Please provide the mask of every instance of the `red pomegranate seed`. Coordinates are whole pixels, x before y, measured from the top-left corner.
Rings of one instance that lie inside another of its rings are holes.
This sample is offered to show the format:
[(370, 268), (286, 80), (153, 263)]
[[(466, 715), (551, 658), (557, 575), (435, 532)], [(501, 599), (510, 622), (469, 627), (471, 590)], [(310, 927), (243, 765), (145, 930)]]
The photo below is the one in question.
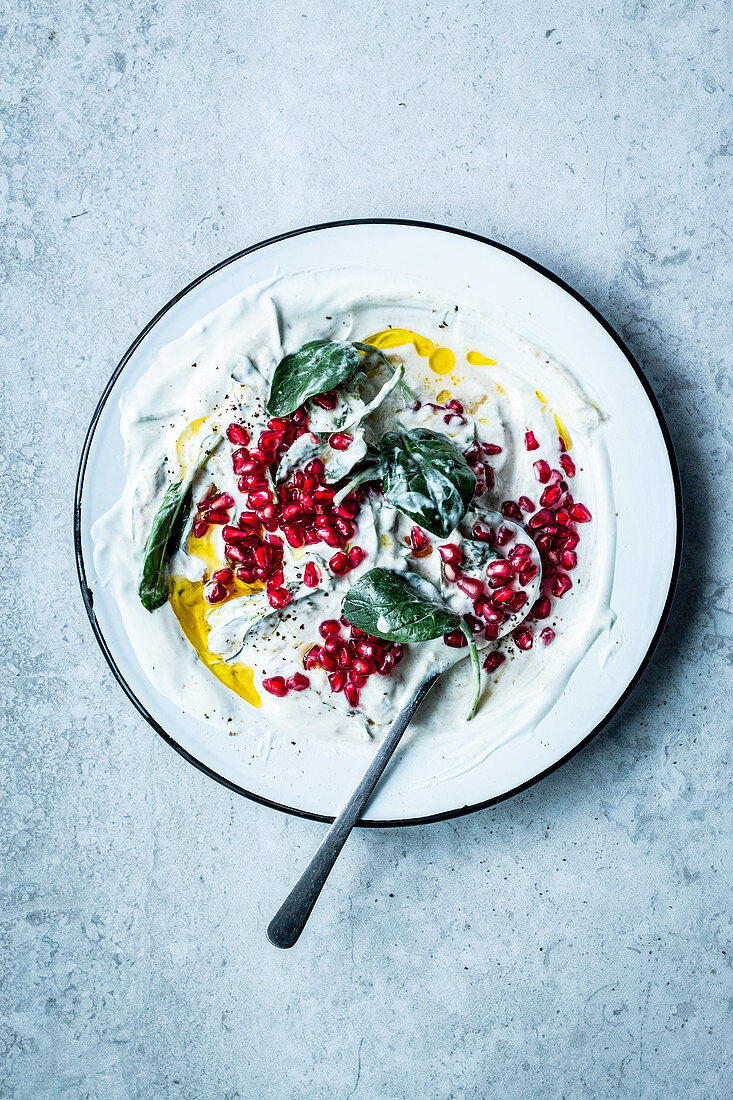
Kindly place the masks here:
[(512, 631), (512, 636), (516, 646), (521, 650), (526, 651), (532, 648), (533, 642), (533, 636), (531, 630), (526, 627), (522, 626)]
[(227, 586), (231, 584), (234, 578), (233, 571), (229, 568), (223, 568), (216, 571), (212, 574), (212, 579), (223, 585)]
[(394, 655), (391, 651), (385, 651), (379, 655), (377, 662), (377, 668), (378, 674), (385, 676), (389, 675), (393, 670), (397, 662)]
[(270, 605), (276, 609), (281, 609), (287, 606), (292, 601), (292, 594), (284, 587), (270, 589), (267, 594)]
[(374, 661), (382, 651), (382, 647), (376, 643), (371, 641), (359, 641), (356, 646), (356, 651), (359, 656), (368, 661)]
[(297, 503), (292, 503), (284, 506), (280, 511), (280, 517), (282, 522), (286, 523), (301, 516), (303, 510), (301, 505)]
[(444, 577), (451, 583), (455, 583), (459, 575), (456, 567), (451, 564), (446, 564), (444, 563), (442, 567)]
[(267, 581), (267, 586), (268, 590), (281, 587), (284, 585), (284, 574), (282, 569), (277, 569), (271, 573)]
[(263, 688), (270, 693), (278, 697), (283, 697), (287, 694), (288, 690), (284, 677), (280, 676), (276, 676), (271, 678), (263, 679), (262, 684)]
[(251, 511), (246, 511), (241, 513), (238, 519), (238, 524), (241, 529), (248, 531), (259, 531), (260, 526), (260, 522), (255, 513)]
[(332, 449), (340, 451), (346, 451), (351, 445), (353, 443), (354, 437), (348, 433), (333, 433), (329, 438), (329, 444)]
[(232, 542), (240, 544), (244, 543), (247, 544), (254, 537), (250, 531), (243, 530), (239, 527), (235, 527), (230, 525), (223, 526), (222, 535), (226, 542)]
[(344, 541), (348, 541), (355, 533), (356, 527), (352, 520), (346, 520), (339, 516), (336, 516), (334, 520), (334, 525)]
[(550, 616), (551, 609), (551, 605), (549, 597), (545, 596), (541, 596), (534, 604), (531, 613), (533, 618), (538, 619), (545, 619)]
[(473, 601), (483, 594), (484, 590), (484, 586), (482, 581), (476, 578), (468, 577), (458, 577), (457, 584), (458, 588), (462, 591)]
[(305, 545), (314, 545), (322, 540), (315, 528), (309, 527), (304, 531)]
[(341, 624), (336, 619), (328, 619), (321, 622), (319, 626), (319, 632), (322, 637), (326, 638), (330, 635), (339, 635), (341, 628)]
[(226, 590), (223, 585), (215, 581), (207, 584), (204, 588), (204, 597), (206, 601), (213, 604), (219, 602), (225, 598), (227, 594)]
[(339, 667), (347, 670), (351, 668), (354, 657), (354, 650), (350, 643), (346, 642), (338, 652), (337, 655), (337, 663)]
[(536, 529), (542, 527), (552, 520), (552, 515), (546, 508), (542, 508), (531, 517), (528, 522), (528, 526), (532, 529)]
[(462, 552), (459, 546), (450, 543), (438, 546), (438, 551), (441, 558), (444, 563), (454, 565), (460, 564), (462, 557)]
[(310, 679), (300, 672), (296, 672), (287, 679), (286, 684), (288, 689), (296, 691), (302, 691), (310, 687)]
[(549, 627), (545, 627), (540, 633), (539, 638), (541, 643), (545, 646), (551, 644), (555, 637), (555, 631)]
[(270, 679), (261, 681), (265, 691), (269, 691), (271, 695), (277, 695), (278, 698), (283, 698), (287, 693), (287, 687), (284, 676), (270, 676)]
[(311, 561), (305, 566), (303, 578), (305, 585), (310, 588), (315, 588), (318, 586), (320, 579), (320, 575), (316, 566)]
[(508, 559), (515, 569), (522, 567), (525, 558), (531, 555), (531, 549), (529, 545), (525, 543), (518, 543), (509, 554)]
[(320, 664), (324, 671), (333, 672), (337, 669), (336, 657), (322, 649), (320, 659)]
[(299, 425), (305, 424), (308, 419), (308, 412), (302, 405), (291, 414), (293, 422)]
[(416, 525), (411, 527), (409, 538), (409, 544), (413, 554), (422, 555), (429, 553), (432, 548), (430, 540), (426, 534), (419, 526)]
[(269, 546), (262, 544), (254, 548), (253, 555), (258, 565), (262, 567), (266, 567), (270, 565), (272, 561), (272, 551)]
[[(322, 480), (325, 474), (325, 465), (321, 459), (314, 459), (305, 466), (305, 474), (310, 477), (314, 477), (319, 482)], [(333, 497), (333, 491), (329, 490), (329, 491)]]
[(567, 527), (570, 522), (570, 517), (568, 512), (563, 508), (559, 508), (555, 513), (555, 519), (558, 525)]
[(342, 670), (336, 670), (328, 676), (328, 679), (332, 692), (339, 692), (343, 690), (347, 680), (346, 673)]
[(572, 586), (572, 581), (566, 574), (558, 572), (554, 578), (552, 584), (552, 591), (554, 596), (560, 598), (570, 590)]
[(258, 450), (267, 456), (273, 455), (280, 446), (283, 441), (283, 434), (278, 431), (265, 430), (261, 432), (258, 442)]
[(577, 554), (572, 550), (563, 550), (560, 555), (559, 563), (565, 570), (570, 571), (577, 567)]
[(255, 579), (255, 572), (247, 566), (238, 566), (235, 571), (236, 577), (238, 579), (246, 584), (252, 584)]
[(489, 601), (485, 596), (480, 596), (474, 603), (474, 611), (476, 615), (485, 618), (488, 613), (493, 613), (493, 610)]
[(569, 513), (573, 520), (581, 523), (588, 522), (592, 519), (592, 515), (586, 506), (579, 502), (573, 504), (569, 509)]
[(521, 585), (526, 587), (530, 582), (538, 573), (537, 567), (531, 562), (529, 562), (526, 567), (521, 570), (519, 574), (519, 581)]
[(509, 528), (505, 526), (501, 526), (496, 535), (496, 544), (499, 546), (504, 546), (511, 542), (514, 537), (514, 532)]
[(528, 430), (525, 434), (525, 446), (527, 451), (532, 451), (538, 449), (539, 445), (532, 430)]
[(526, 496), (527, 495), (523, 495), (518, 498), (518, 503), (521, 509), (525, 512), (529, 513), (535, 511), (535, 506), (531, 499)]
[(514, 590), (509, 586), (503, 587), (494, 592), (492, 596), (492, 602), (496, 605), (500, 606), (507, 603), (514, 598)]
[(376, 664), (361, 657), (357, 657), (353, 662), (352, 667), (354, 672), (359, 675), (368, 676), (373, 674), (376, 670)]
[(502, 448), (496, 444), (486, 443), (482, 445), (482, 449), (484, 453), (490, 456), (494, 456), (502, 453)]
[(228, 560), (238, 563), (245, 563), (247, 560), (247, 555), (245, 549), (240, 546), (233, 543), (225, 543), (225, 555)]
[(198, 519), (193, 522), (192, 531), (195, 538), (201, 538), (206, 534), (209, 524), (204, 520)]
[(349, 561), (352, 568), (356, 567), (364, 561), (367, 555), (365, 550), (358, 546), (353, 546), (348, 553)]
[(219, 494), (209, 501), (208, 507), (209, 511), (213, 511), (223, 509), (230, 509), (234, 504), (234, 500), (230, 494), (224, 492)]
[(486, 487), (490, 489), (495, 486), (495, 480), (494, 471), (491, 466), (486, 465), (483, 467), (484, 471), (486, 484)]
[(282, 527), (283, 533), (288, 543), (293, 548), (299, 548), (306, 544), (305, 534), (301, 528), (292, 526)]
[(334, 527), (329, 525), (327, 526), (319, 526), (317, 529), (321, 541), (325, 542), (329, 547), (334, 548), (340, 547), (342, 541), (340, 536)]
[(499, 633), (499, 624), (487, 623), (484, 629), (484, 636), (487, 640), (492, 641), (497, 640)]
[(540, 505), (546, 508), (550, 508), (555, 505), (559, 505), (562, 495), (562, 491), (559, 485), (548, 485), (540, 497)]
[(212, 510), (206, 514), (206, 519), (209, 524), (222, 525), (229, 523), (229, 518), (228, 511), (220, 510)]
[(510, 608), (512, 613), (515, 613), (523, 608), (528, 601), (528, 597), (527, 592), (519, 591), (514, 594), (512, 601), (505, 606)]
[(563, 453), (567, 451), (567, 449), (564, 438), (562, 436), (558, 436), (558, 440), (559, 448), (560, 452)]
[(290, 422), (284, 418), (275, 417), (268, 421), (268, 429), (284, 432), (290, 430)]
[(550, 480), (551, 468), (545, 459), (539, 459), (533, 463), (536, 480), (544, 484)]
[(232, 454), (232, 467), (235, 475), (241, 475), (252, 472), (245, 468), (249, 463), (249, 452), (243, 449), (235, 450)]
[(337, 552), (329, 561), (329, 566), (332, 572), (337, 575), (345, 574), (351, 567), (348, 556), (342, 552)]
[(311, 398), (311, 401), (319, 407), (326, 410), (333, 410), (336, 406), (338, 398), (336, 393), (332, 391), (320, 393)]
[(271, 499), (269, 491), (265, 490), (257, 490), (249, 493), (248, 500), (250, 507), (257, 509), (263, 508), (271, 504)]
[(492, 544), (495, 540), (495, 536), (493, 529), (485, 527), (481, 524), (477, 522), (472, 526), (472, 535), (474, 539), (487, 542)]
[(390, 652), (395, 665), (399, 664), (402, 660), (404, 656), (404, 646), (400, 643), (394, 643), (391, 645)]
[(344, 694), (348, 704), (352, 707), (358, 706), (360, 697), (360, 692), (359, 688), (355, 683), (351, 682), (346, 684), (344, 688)]
[(573, 532), (565, 538), (562, 545), (564, 550), (574, 550), (578, 545), (580, 538), (577, 532)]
[(468, 645), (466, 637), (460, 629), (456, 627), (456, 629), (444, 635), (443, 640), (445, 645), (451, 648), (462, 648)]
[(303, 665), (307, 671), (320, 665), (321, 651), (321, 647), (317, 645), (313, 645), (304, 655), (303, 660)]
[(505, 661), (505, 655), (496, 651), (492, 651), (487, 657), (483, 665), (484, 669), (489, 673), (495, 672)]
[(469, 613), (463, 616), (464, 621), (474, 635), (483, 632), (484, 623), (478, 616)]
[(502, 514), (507, 518), (517, 521), (522, 521), (522, 513), (517, 502), (511, 500), (507, 500), (502, 503), (500, 509)]
[(574, 462), (568, 453), (562, 453), (560, 457), (560, 464), (566, 476), (571, 477), (575, 476), (576, 472), (576, 467)]
[(475, 439), (463, 454), (467, 462), (472, 466), (476, 465), (481, 453), (481, 447)]
[(510, 561), (498, 559), (489, 562), (486, 567), (486, 573), (488, 577), (489, 584), (492, 588), (499, 587), (511, 582), (515, 575), (515, 571)]

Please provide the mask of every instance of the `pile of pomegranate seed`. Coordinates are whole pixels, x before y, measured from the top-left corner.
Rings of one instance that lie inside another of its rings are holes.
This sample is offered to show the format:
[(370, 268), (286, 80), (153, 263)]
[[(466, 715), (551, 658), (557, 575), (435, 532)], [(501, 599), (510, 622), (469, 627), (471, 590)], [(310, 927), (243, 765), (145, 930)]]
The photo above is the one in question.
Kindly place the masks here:
[(234, 501), (230, 494), (224, 492), (211, 495), (200, 502), (197, 506), (197, 513), (193, 523), (193, 533), (195, 538), (202, 538), (206, 533), (210, 524), (217, 525), (227, 524), (229, 520), (229, 511), (234, 506)]
[(327, 679), (332, 693), (343, 693), (349, 705), (354, 708), (358, 705), (361, 690), (371, 675), (377, 674), (388, 676), (404, 657), (404, 648), (401, 644), (385, 641), (370, 635), (351, 625), (344, 618), (323, 620), (318, 627), (323, 642), (307, 650), (303, 660), (305, 669), (322, 668), (327, 674)]
[[(525, 590), (537, 574), (537, 567), (532, 563), (530, 546), (517, 542), (506, 558), (492, 559), (485, 568), (486, 580), (463, 574), (459, 569), (462, 559), (462, 548), (452, 542), (438, 546), (444, 578), (450, 583), (454, 583), (472, 602), (473, 612), (463, 617), (473, 635), (481, 635), (488, 640), (496, 640), (502, 625), (527, 604), (529, 597)], [(501, 530), (512, 532), (507, 528), (500, 528), (499, 534), (476, 523), (473, 530), (473, 537), (498, 545)], [(462, 631), (456, 630), (444, 635), (445, 644), (454, 648), (460, 648), (468, 643)]]
[(484, 461), (483, 455), (493, 455), (501, 453), (501, 448), (491, 444), (481, 444), (475, 440), (463, 454), (476, 477), (475, 497), (479, 497), (485, 493), (487, 489), (493, 488), (495, 483), (495, 476), (493, 467)]

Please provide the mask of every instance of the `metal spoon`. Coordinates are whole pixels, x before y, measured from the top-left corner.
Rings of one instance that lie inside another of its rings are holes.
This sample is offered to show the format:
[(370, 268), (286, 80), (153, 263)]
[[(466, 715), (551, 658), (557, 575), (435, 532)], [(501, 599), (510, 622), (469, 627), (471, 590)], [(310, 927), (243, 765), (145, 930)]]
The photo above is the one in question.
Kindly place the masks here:
[[(349, 835), (359, 818), (410, 722), (423, 701), (442, 674), (465, 656), (464, 650), (447, 650), (437, 669), (432, 669), (416, 688), (408, 702), (398, 713), (346, 804), (331, 826), (303, 872), (267, 927), (267, 937), (274, 946), (285, 949), (293, 946), (301, 934), (324, 885)], [(529, 544), (533, 561), (538, 571), (528, 591), (529, 598), (523, 609), (504, 623), (499, 634), (500, 639), (516, 628), (527, 616), (540, 590), (542, 575), (540, 558), (534, 543), (519, 526), (499, 516), (502, 524), (514, 531), (516, 541)]]

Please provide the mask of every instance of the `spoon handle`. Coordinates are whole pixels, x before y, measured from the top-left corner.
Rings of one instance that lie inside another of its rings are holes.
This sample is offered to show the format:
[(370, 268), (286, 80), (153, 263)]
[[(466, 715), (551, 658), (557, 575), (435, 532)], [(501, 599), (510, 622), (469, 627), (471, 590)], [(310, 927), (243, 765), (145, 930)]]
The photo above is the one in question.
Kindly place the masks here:
[(295, 944), (304, 927), (330, 872), (348, 837), (384, 771), (406, 728), (420, 705), (441, 674), (437, 671), (425, 679), (407, 704), (399, 713), (390, 727), (342, 811), (335, 820), (305, 869), (267, 928), (267, 937), (274, 946), (287, 949)]

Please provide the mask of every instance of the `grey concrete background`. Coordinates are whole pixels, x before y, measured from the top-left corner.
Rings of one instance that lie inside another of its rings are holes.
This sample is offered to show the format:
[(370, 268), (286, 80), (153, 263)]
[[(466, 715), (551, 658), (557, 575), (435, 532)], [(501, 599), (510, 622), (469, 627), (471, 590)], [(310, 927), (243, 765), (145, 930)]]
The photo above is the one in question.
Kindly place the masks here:
[[(349, 5), (332, 1), (11, 2), (0, 15), (2, 260), (3, 715), (1, 1096), (15, 1098), (524, 1098), (713, 1098), (730, 1096), (730, 634), (730, 434), (729, 61), (724, 0), (481, 3), (417, 0)], [(541, 785), (495, 809), (443, 824), (354, 836), (298, 948), (281, 954), (264, 941), (264, 924), (324, 830), (234, 797), (180, 760), (134, 713), (101, 660), (78, 595), (71, 544), (72, 485), (84, 432), (109, 372), (139, 329), (174, 292), (217, 260), (270, 234), (327, 219), (369, 215), (423, 218), (468, 227), (526, 251), (577, 287), (623, 333), (657, 391), (676, 443), (686, 489), (686, 551), (679, 595), (658, 653), (629, 703), (592, 745)]]

